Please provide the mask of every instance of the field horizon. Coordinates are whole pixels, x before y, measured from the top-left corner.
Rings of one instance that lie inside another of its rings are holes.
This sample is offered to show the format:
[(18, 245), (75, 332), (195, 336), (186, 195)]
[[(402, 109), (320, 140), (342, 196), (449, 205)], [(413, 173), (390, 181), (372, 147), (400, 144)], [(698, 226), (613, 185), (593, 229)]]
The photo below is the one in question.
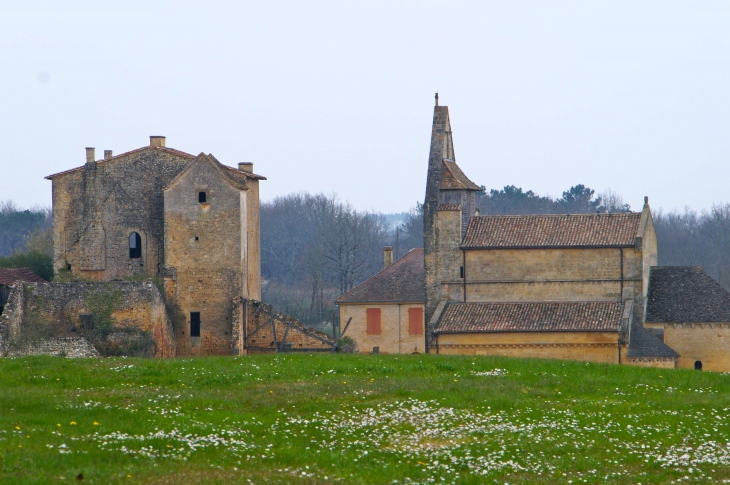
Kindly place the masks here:
[(242, 483), (352, 483), (375, 484), (400, 483), (730, 483), (730, 447), (727, 416), (730, 409), (730, 375), (686, 370), (653, 369), (579, 362), (471, 356), (309, 354), (165, 359), (126, 358), (72, 359), (44, 356), (0, 359), (0, 483), (149, 483), (153, 484)]

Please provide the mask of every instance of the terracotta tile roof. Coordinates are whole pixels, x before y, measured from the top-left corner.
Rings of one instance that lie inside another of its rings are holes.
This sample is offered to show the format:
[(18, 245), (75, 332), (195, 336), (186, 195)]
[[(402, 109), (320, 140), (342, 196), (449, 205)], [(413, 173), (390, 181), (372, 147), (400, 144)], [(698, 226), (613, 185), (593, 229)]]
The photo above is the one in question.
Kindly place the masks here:
[(612, 213), (608, 214), (542, 215), (507, 216), (489, 216), (471, 217), (461, 248), (490, 248), (593, 247), (624, 247), (633, 246), (639, 225), (641, 213)]
[(462, 210), (462, 206), (458, 204), (443, 204), (438, 207), (439, 212), (440, 211), (460, 211)]
[(424, 249), (414, 249), (394, 263), (362, 283), (337, 299), (336, 303), (394, 302), (425, 302)]
[[(121, 157), (124, 157), (147, 150), (156, 150), (172, 154), (191, 159), (195, 158), (195, 156), (175, 149), (164, 147), (158, 147), (146, 146), (133, 150), (105, 159), (101, 159), (96, 161), (97, 164), (103, 164), (117, 159)], [(84, 169), (85, 165), (83, 165), (78, 167), (43, 177), (48, 180), (50, 180), (56, 177), (64, 175)]]
[(634, 321), (632, 324), (630, 334), (630, 340), (627, 355), (630, 357), (679, 357), (680, 355), (656, 336), (648, 329), (644, 328), (640, 322)]
[(35, 274), (26, 268), (0, 268), (0, 285), (11, 285), (18, 281), (45, 283), (48, 281)]
[(622, 303), (618, 302), (506, 302), (504, 303), (449, 303), (440, 318), (436, 333), (470, 333), (503, 332), (600, 331), (619, 332), (622, 313)]
[(483, 189), (470, 180), (457, 165), (455, 161), (444, 159), (443, 162), (443, 170), (439, 188), (442, 190), (475, 190), (479, 191)]
[(720, 322), (730, 322), (730, 294), (700, 267), (682, 266), (651, 267), (648, 290), (646, 317), (647, 322), (685, 323)]

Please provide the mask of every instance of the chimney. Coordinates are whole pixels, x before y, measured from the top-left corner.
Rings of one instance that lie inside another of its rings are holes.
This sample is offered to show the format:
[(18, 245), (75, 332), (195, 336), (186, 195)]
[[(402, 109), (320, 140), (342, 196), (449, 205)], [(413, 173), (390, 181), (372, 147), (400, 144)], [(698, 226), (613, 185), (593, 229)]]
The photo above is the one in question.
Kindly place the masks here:
[(383, 251), (384, 269), (388, 267), (393, 264), (393, 250), (392, 246), (384, 246)]
[(166, 140), (165, 136), (150, 136), (150, 146), (153, 147), (165, 147), (166, 145)]
[(95, 160), (95, 148), (91, 147), (86, 147), (86, 161), (87, 163), (96, 161)]
[(113, 157), (113, 151), (111, 150), (104, 150), (104, 159), (108, 159)]
[(254, 168), (254, 164), (251, 162), (241, 162), (243, 163), (238, 163), (238, 169), (242, 171), (253, 173)]

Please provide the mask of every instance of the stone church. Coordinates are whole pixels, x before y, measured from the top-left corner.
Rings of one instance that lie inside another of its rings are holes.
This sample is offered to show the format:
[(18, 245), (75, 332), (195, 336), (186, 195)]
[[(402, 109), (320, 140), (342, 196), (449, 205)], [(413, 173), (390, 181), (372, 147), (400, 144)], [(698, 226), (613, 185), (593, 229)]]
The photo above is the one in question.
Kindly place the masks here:
[[(341, 332), (347, 332), (355, 338), (361, 353), (376, 347), (396, 353), (420, 351), (412, 333), (405, 332), (403, 309), (423, 308), (424, 330), (420, 348), (430, 353), (496, 355), (566, 359), (671, 368), (678, 367), (730, 371), (730, 294), (699, 268), (657, 266), (657, 241), (647, 197), (641, 212), (504, 216), (479, 216), (475, 196), (480, 189), (457, 164), (448, 107), (438, 105), (438, 97), (433, 120), (424, 209), (424, 249), (412, 252), (340, 298)], [(417, 292), (413, 281), (418, 281), (422, 290)], [(414, 262), (422, 254), (422, 265)]]
[[(148, 146), (115, 156), (107, 149), (102, 159), (96, 160), (94, 148), (86, 148), (86, 162), (81, 166), (45, 177), (52, 181), (53, 205), (54, 269), (82, 279), (100, 282), (156, 278), (163, 283), (167, 299), (177, 307), (176, 323), (172, 342), (156, 342), (177, 355), (231, 354), (232, 344), (232, 310), (234, 297), (260, 300), (259, 182), (266, 177), (255, 174), (252, 163), (239, 163), (236, 168), (222, 164), (211, 154), (193, 155), (167, 147), (165, 137), (152, 135)], [(155, 332), (161, 335), (171, 332)]]

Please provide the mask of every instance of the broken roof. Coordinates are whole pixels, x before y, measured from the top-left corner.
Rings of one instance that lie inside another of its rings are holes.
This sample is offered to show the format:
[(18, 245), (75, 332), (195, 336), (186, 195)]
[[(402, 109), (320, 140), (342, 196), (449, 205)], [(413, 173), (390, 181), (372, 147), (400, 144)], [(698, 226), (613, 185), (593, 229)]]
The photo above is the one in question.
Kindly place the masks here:
[(521, 302), (479, 303), (452, 303), (448, 304), (439, 320), (436, 333), (535, 332), (556, 332), (597, 331), (618, 332), (621, 324), (622, 303), (618, 302)]
[(424, 250), (419, 248), (412, 250), (397, 261), (335, 300), (338, 303), (394, 302), (425, 302)]
[(443, 161), (443, 169), (439, 186), (440, 190), (472, 190), (481, 191), (483, 189), (470, 180), (453, 160), (445, 159)]
[(647, 301), (646, 321), (674, 323), (730, 322), (730, 294), (700, 267), (686, 266), (658, 266), (651, 268), (650, 273)]
[(489, 216), (471, 217), (461, 247), (466, 249), (479, 248), (546, 248), (579, 247), (625, 247), (634, 246), (642, 213), (626, 213), (504, 216)]
[(47, 281), (34, 273), (27, 268), (0, 268), (0, 285), (11, 285), (18, 281), (46, 283)]

